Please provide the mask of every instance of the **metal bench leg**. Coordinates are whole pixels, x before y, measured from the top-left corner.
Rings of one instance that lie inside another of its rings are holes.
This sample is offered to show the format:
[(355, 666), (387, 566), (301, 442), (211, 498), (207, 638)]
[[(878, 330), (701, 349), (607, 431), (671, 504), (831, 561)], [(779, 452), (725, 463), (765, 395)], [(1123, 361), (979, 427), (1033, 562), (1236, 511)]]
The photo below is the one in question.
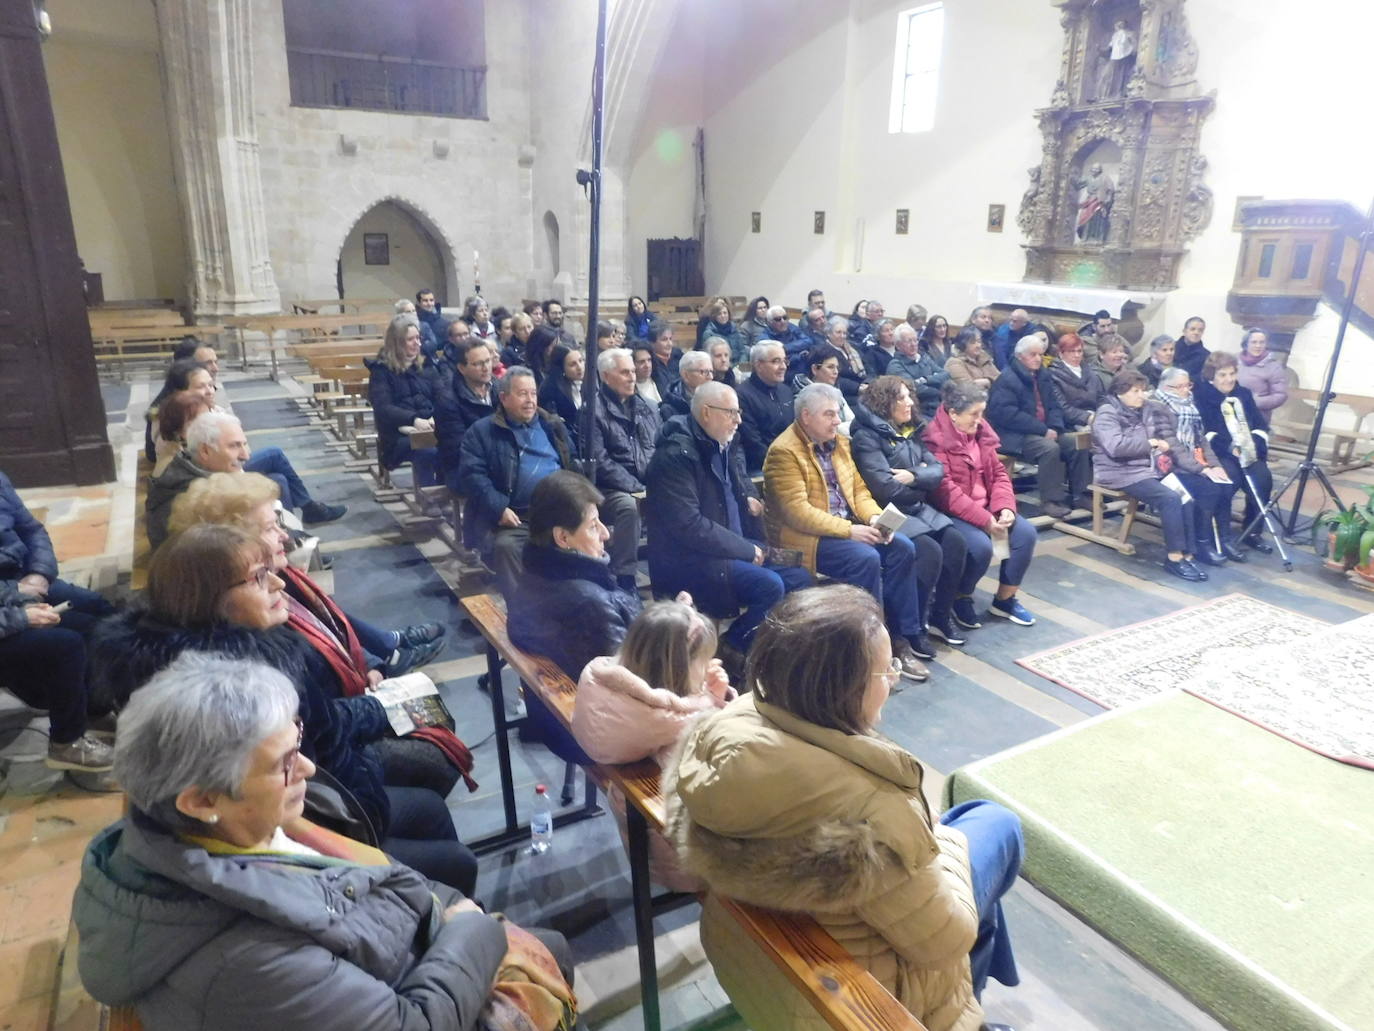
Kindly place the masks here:
[(646, 1031), (660, 1031), (661, 1024), (658, 993), (653, 920), (653, 909), (648, 860), (649, 853), (648, 830), (644, 816), (632, 805), (626, 805), (628, 848), (631, 879), (634, 920), (640, 971), (643, 1020)]
[(571, 804), (575, 796), (575, 778), (577, 767), (575, 763), (569, 762), (565, 764), (564, 778), (561, 796), (561, 803), (566, 806)]
[(500, 774), (505, 823), (505, 835), (513, 837), (519, 829), (513, 782), (504, 695), (501, 678), (502, 661), (495, 647), (487, 644), (488, 690), (491, 701)]

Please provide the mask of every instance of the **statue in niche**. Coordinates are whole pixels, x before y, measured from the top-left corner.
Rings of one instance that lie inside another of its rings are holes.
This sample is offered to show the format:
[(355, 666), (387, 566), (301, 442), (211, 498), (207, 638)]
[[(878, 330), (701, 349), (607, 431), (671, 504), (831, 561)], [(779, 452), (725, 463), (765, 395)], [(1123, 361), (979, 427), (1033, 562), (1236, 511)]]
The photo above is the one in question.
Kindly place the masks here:
[(1078, 242), (1102, 244), (1106, 242), (1110, 227), (1110, 215), (1115, 198), (1116, 186), (1110, 175), (1104, 171), (1101, 163), (1094, 163), (1090, 168), (1087, 178), (1075, 181), (1075, 187), (1080, 190), (1076, 221), (1075, 234)]
[(1101, 58), (1097, 74), (1097, 100), (1102, 101), (1121, 97), (1135, 64), (1136, 36), (1124, 20), (1116, 20), (1111, 38), (1100, 50)]

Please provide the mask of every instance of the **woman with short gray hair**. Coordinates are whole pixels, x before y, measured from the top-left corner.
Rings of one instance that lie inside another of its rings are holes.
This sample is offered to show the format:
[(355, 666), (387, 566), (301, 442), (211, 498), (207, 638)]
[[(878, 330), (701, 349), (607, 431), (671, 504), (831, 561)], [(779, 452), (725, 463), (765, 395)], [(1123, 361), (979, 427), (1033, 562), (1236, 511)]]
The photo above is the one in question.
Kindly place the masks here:
[(263, 664), (204, 653), (186, 653), (142, 687), (121, 715), (113, 768), (130, 799), (129, 816), (98, 834), (87, 850), (72, 913), (80, 934), (80, 973), (87, 991), (107, 1005), (133, 1005), (146, 1029), (197, 1027), (213, 1031), (259, 1026), (287, 1029), (338, 1025), (371, 1029), (400, 1027), (462, 1029), (477, 1027), (499, 972), (514, 951), (542, 962), (549, 975), (547, 1000), (575, 1020), (569, 972), (558, 977), (552, 966), (568, 967), (565, 941), (547, 932), (537, 941), (508, 936), (505, 928), (455, 889), (436, 883), (374, 849), (326, 830), (303, 818), (307, 781), (317, 769), (301, 751), (303, 734), (295, 690), (287, 677)]

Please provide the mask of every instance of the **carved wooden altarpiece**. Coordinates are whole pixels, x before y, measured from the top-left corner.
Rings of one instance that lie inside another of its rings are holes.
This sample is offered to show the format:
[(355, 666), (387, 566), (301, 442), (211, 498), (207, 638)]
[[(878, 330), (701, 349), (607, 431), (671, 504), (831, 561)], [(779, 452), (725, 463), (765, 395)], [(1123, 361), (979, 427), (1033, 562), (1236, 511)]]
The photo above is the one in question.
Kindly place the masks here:
[(1214, 94), (1199, 94), (1196, 81), (1197, 50), (1187, 30), (1183, 0), (1050, 0), (1060, 10), (1065, 36), (1060, 77), (1048, 107), (1036, 112), (1043, 135), (1042, 164), (1030, 170), (1031, 183), (1022, 200), (1018, 223), (1027, 238), (1025, 281), (1156, 291), (1174, 289), (1186, 245), (1206, 227), (1212, 215), (1212, 192), (1203, 182), (1208, 162), (1199, 152), (1200, 125), (1214, 105)]

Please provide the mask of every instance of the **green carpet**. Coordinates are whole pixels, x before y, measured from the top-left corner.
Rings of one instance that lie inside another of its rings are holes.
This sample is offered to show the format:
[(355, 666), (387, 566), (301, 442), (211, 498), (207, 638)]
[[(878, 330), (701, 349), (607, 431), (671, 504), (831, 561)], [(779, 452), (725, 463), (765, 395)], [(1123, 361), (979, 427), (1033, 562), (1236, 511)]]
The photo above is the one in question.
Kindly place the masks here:
[(1024, 872), (1029, 880), (1159, 972), (1228, 1026), (1246, 1031), (1296, 1031), (1309, 1028), (1374, 1029), (1374, 773), (1320, 757), (1197, 698), (1174, 692), (1112, 712), (956, 771), (946, 783), (947, 803), (990, 797), (1022, 816), (1027, 846)]

